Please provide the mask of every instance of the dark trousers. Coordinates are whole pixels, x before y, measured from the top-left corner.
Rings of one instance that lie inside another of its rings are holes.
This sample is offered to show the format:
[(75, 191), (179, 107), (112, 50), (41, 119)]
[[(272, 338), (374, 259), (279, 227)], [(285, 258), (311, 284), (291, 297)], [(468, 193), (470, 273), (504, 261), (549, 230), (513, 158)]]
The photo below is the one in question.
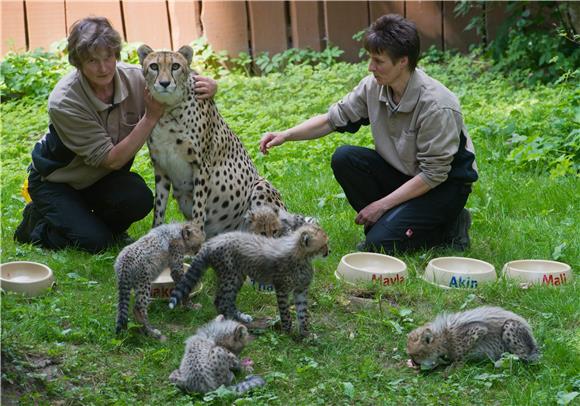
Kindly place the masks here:
[(39, 173), (32, 169), (29, 176), (29, 192), (36, 210), (41, 217), (30, 233), (31, 241), (48, 249), (61, 249), (72, 245), (90, 252), (99, 252), (113, 244), (116, 236), (126, 231), (131, 224), (145, 217), (153, 208), (153, 194), (141, 177), (127, 168), (112, 172), (87, 188), (81, 190), (77, 190), (66, 184), (42, 181)]
[[(447, 243), (447, 231), (454, 222), (465, 205), (471, 189), (469, 184), (448, 180), (420, 196), (403, 203), (389, 210), (372, 226), (365, 230), (366, 238), (366, 246), (369, 250), (383, 251), (387, 254), (437, 246)], [(332, 167), (335, 177), (340, 184), (349, 202), (357, 213), (369, 204), (378, 200), (393, 192), (412, 177), (401, 173), (392, 167), (374, 150), (356, 146), (340, 146), (332, 156)]]

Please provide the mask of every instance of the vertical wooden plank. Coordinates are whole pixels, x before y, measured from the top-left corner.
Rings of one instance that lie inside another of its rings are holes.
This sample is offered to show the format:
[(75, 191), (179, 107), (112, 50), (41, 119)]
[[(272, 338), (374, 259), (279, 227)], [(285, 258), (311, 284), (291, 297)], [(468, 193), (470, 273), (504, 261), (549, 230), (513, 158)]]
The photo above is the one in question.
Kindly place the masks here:
[(66, 38), (66, 28), (65, 7), (64, 0), (28, 0), (25, 2), (27, 18), (27, 25), (29, 40), (29, 49), (42, 48), (48, 50), (51, 44)]
[(383, 15), (388, 14), (398, 14), (404, 17), (405, 13), (405, 8), (404, 1), (369, 1), (370, 9), (370, 14), (371, 24), (376, 20)]
[(369, 23), (368, 18), (369, 13), (367, 2), (349, 1), (324, 1), (326, 37), (331, 44), (337, 46), (345, 51), (341, 59), (352, 62), (360, 61), (358, 54), (361, 47), (361, 43), (352, 39), (352, 36), (358, 32), (368, 27)]
[(248, 21), (245, 2), (241, 1), (230, 2), (228, 1), (203, 1), (202, 6), (201, 19), (204, 29), (204, 33), (212, 47), (216, 51), (226, 50), (230, 56), (237, 57), (240, 52), (249, 52), (248, 45), (249, 41), (248, 36)]
[(292, 0), (290, 3), (290, 14), (292, 38), (292, 46), (296, 48), (310, 48), (316, 51), (321, 50), (323, 28), (320, 24), (321, 18), (318, 2), (314, 1), (298, 1)]
[(444, 44), (445, 50), (451, 49), (455, 49), (461, 52), (468, 52), (470, 44), (479, 44), (483, 39), (476, 33), (475, 29), (471, 29), (465, 32), (465, 28), (475, 16), (482, 16), (483, 10), (474, 2), (473, 6), (467, 14), (463, 16), (456, 16), (453, 10), (457, 2), (444, 1), (443, 4), (443, 17), (444, 27), (443, 31), (444, 39)]
[(1, 2), (0, 15), (0, 21), (2, 25), (1, 34), (0, 55), (4, 56), (9, 51), (13, 51), (18, 52), (26, 50), (26, 32), (24, 12), (24, 2), (21, 0), (5, 0)]
[(248, 1), (248, 10), (250, 26), (250, 32), (251, 44), (254, 54), (257, 55), (262, 52), (269, 52), (270, 56), (282, 52), (287, 49), (287, 31), (285, 9), (284, 2), (278, 1)]
[(78, 20), (91, 16), (99, 16), (106, 17), (111, 23), (114, 29), (118, 31), (123, 37), (123, 26), (121, 14), (121, 5), (119, 0), (101, 0), (97, 1), (85, 0), (66, 0), (65, 7), (66, 5), (67, 33), (68, 34), (71, 26)]
[(202, 31), (200, 15), (201, 12), (200, 3), (196, 1), (168, 0), (168, 7), (171, 26), (171, 33), (173, 48), (175, 50), (179, 49), (181, 46), (190, 44), (194, 40), (202, 36), (203, 35)]
[(126, 40), (129, 42), (141, 42), (146, 44), (155, 49), (171, 49), (172, 47), (169, 29), (169, 22), (166, 5), (165, 1), (129, 0), (123, 0), (122, 4), (125, 23)]
[(487, 40), (486, 38), (488, 44), (496, 38), (500, 27), (505, 20), (508, 14), (507, 15), (506, 3), (499, 1), (491, 1), (485, 3), (486, 20)]
[(438, 49), (442, 49), (443, 44), (442, 31), (442, 15), (441, 10), (442, 6), (440, 1), (408, 1), (406, 4), (406, 17), (416, 23), (419, 32), (421, 43), (421, 51), (424, 52), (428, 50), (434, 44)]

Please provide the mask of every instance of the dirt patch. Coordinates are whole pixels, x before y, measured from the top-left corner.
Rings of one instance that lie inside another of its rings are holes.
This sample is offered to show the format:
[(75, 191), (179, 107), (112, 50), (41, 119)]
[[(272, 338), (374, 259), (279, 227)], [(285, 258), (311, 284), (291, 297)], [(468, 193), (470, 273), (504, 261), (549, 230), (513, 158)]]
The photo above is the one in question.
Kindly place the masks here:
[(46, 393), (46, 383), (57, 379), (63, 375), (59, 367), (61, 360), (57, 358), (53, 358), (42, 355), (30, 353), (17, 353), (3, 348), (1, 352), (2, 386), (1, 403), (6, 406), (13, 405), (18, 405), (22, 396), (26, 394), (36, 393), (39, 397), (36, 401), (48, 401), (49, 397)]
[(372, 290), (358, 289), (353, 289), (346, 295), (345, 305), (349, 310), (354, 311), (365, 309), (379, 309), (383, 306), (388, 306), (397, 307), (399, 306), (395, 298), (382, 294), (378, 294)]

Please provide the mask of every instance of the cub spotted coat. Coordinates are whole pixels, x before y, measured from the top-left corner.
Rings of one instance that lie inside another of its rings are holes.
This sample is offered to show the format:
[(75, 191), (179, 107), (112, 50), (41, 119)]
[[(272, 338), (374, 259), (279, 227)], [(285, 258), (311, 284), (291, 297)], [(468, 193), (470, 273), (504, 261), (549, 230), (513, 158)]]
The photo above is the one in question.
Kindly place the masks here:
[(190, 67), (193, 51), (189, 46), (181, 47), (178, 52), (154, 51), (144, 44), (138, 50), (147, 87), (153, 97), (167, 106), (165, 111), (148, 140), (148, 145), (155, 172), (155, 186), (154, 227), (163, 223), (169, 194), (171, 189), (183, 215), (198, 224), (209, 238), (222, 232), (240, 229), (247, 210), (266, 205), (280, 208), (284, 207), (278, 191), (264, 179), (259, 176), (256, 168), (238, 137), (230, 129), (218, 111), (214, 101), (210, 99), (196, 100), (193, 88), (194, 80)]
[[(233, 372), (242, 369), (238, 356), (249, 341), (249, 335), (246, 327), (239, 323), (232, 320), (227, 320), (220, 314), (216, 319), (199, 328), (194, 335), (187, 339), (184, 354), (179, 368), (173, 371), (169, 377), (170, 381), (186, 392), (197, 392), (204, 393), (215, 390), (222, 385), (230, 385), (234, 378)], [(258, 386), (262, 386), (266, 383), (261, 377), (250, 375), (242, 382), (229, 389), (241, 393)]]
[(255, 281), (267, 285), (273, 285), (276, 293), (283, 331), (290, 332), (292, 324), (289, 307), (289, 294), (293, 294), (299, 325), (300, 335), (308, 335), (307, 293), (314, 271), (310, 261), (317, 255), (328, 255), (328, 236), (318, 225), (304, 225), (289, 235), (278, 238), (271, 238), (243, 232), (233, 232), (222, 234), (207, 241), (192, 261), (191, 268), (172, 293), (170, 304), (171, 308), (188, 295), (191, 290), (200, 280), (208, 267), (212, 267), (217, 274), (218, 286), (214, 304), (218, 311), (227, 317), (248, 323), (253, 320), (250, 316), (239, 311), (236, 307), (237, 294), (248, 276)]
[(498, 307), (491, 307), (483, 306), (468, 311), (450, 314), (438, 315), (434, 321), (416, 329), (408, 335), (407, 351), (414, 366), (420, 366), (425, 369), (431, 369), (442, 363), (459, 362), (470, 359), (480, 359), (489, 358), (493, 360), (499, 359), (504, 352), (512, 353), (526, 361), (536, 361), (539, 356), (538, 348), (529, 325), (523, 318), (516, 314)]
[(189, 223), (182, 224), (168, 224), (155, 228), (135, 242), (127, 246), (119, 253), (114, 266), (117, 275), (119, 296), (116, 329), (117, 334), (127, 328), (128, 318), (128, 311), (131, 289), (135, 291), (134, 315), (137, 321), (142, 324), (145, 333), (159, 339), (164, 338), (159, 331), (149, 324), (147, 312), (150, 299), (151, 284), (166, 267), (170, 267), (172, 279), (177, 283), (182, 279), (184, 255), (192, 255), (198, 251), (204, 239), (203, 235), (197, 227)]

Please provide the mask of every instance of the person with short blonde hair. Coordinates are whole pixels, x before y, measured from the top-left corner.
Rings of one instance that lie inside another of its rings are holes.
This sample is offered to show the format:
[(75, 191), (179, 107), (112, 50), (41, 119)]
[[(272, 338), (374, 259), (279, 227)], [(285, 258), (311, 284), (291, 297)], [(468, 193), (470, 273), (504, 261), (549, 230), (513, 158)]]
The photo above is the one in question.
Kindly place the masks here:
[[(141, 67), (119, 62), (122, 43), (120, 35), (105, 17), (87, 17), (73, 24), (68, 39), (69, 61), (76, 69), (62, 78), (53, 89), (48, 100), (49, 131), (33, 148), (28, 180), (28, 191), (33, 201), (24, 208), (23, 218), (14, 235), (15, 240), (24, 243), (33, 243), (51, 249), (60, 249), (72, 246), (91, 252), (98, 252), (112, 245), (128, 241), (127, 230), (131, 224), (144, 218), (153, 208), (153, 195), (141, 176), (130, 171), (135, 155), (145, 143), (164, 111), (164, 106), (152, 98), (146, 89)], [(196, 82), (197, 97), (204, 98), (213, 97), (217, 89), (216, 81), (199, 76)]]

